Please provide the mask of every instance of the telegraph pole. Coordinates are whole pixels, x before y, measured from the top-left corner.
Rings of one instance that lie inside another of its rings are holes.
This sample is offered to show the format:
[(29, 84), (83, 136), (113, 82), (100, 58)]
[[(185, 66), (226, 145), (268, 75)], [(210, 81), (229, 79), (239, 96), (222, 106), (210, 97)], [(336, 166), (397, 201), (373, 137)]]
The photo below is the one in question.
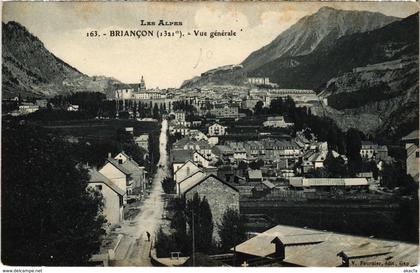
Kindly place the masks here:
[(195, 268), (195, 236), (194, 219), (194, 212), (192, 209), (192, 255), (193, 265)]

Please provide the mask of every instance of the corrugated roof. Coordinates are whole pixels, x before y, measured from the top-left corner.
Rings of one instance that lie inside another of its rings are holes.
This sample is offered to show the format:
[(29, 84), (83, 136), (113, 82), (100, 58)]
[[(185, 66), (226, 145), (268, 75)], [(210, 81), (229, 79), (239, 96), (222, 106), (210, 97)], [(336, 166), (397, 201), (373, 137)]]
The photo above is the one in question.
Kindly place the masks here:
[(368, 185), (368, 182), (366, 178), (304, 178), (302, 182), (302, 186), (306, 187), (327, 186), (363, 186)]
[(285, 257), (284, 262), (291, 264), (302, 266), (321, 267), (334, 267), (342, 265), (342, 258), (336, 254), (342, 252), (349, 256), (358, 260), (362, 259), (366, 260), (395, 262), (397, 264), (400, 262), (407, 262), (411, 266), (417, 265), (419, 246), (414, 244), (349, 235), (317, 230), (279, 225), (244, 242), (236, 247), (236, 251), (247, 254), (260, 257), (266, 257), (275, 253), (275, 245), (270, 242), (277, 237), (282, 241), (285, 246)]

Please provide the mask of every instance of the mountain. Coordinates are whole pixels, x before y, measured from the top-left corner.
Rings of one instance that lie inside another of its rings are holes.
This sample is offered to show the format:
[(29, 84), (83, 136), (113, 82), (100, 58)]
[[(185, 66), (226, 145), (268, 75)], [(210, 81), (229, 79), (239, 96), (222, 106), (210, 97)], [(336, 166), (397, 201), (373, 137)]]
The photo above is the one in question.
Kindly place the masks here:
[(2, 95), (7, 98), (16, 96), (20, 94), (23, 96), (35, 96), (42, 97), (81, 91), (105, 92), (115, 83), (120, 83), (116, 80), (102, 76), (92, 77), (87, 76), (58, 58), (46, 49), (43, 43), (23, 26), (16, 22), (11, 21), (6, 24), (2, 22)]
[(281, 57), (287, 57), (307, 55), (315, 50), (320, 44), (326, 45), (331, 44), (339, 38), (343, 36), (372, 30), (380, 28), (399, 19), (395, 17), (386, 16), (380, 13), (376, 13), (365, 11), (358, 11), (338, 10), (328, 7), (323, 7), (314, 14), (302, 18), (298, 22), (282, 33), (269, 44), (249, 55), (242, 63), (246, 71), (252, 71), (263, 65)]
[[(252, 53), (242, 62), (243, 71), (236, 71), (236, 76), (241, 77), (242, 83), (246, 82), (246, 75), (259, 76), (268, 76), (272, 82), (277, 82), (278, 75), (277, 71), (271, 71), (278, 63), (282, 67), (286, 77), (288, 72), (283, 69), (292, 69), (300, 64), (299, 61), (292, 58), (293, 57), (305, 56), (313, 52), (320, 47), (327, 48), (332, 45), (341, 37), (357, 33), (365, 32), (380, 28), (392, 22), (399, 20), (399, 18), (387, 16), (378, 13), (363, 11), (354, 11), (338, 10), (327, 7), (323, 7), (315, 13), (304, 17), (285, 31), (283, 32), (269, 44)], [(208, 77), (202, 75), (200, 81), (196, 78), (194, 82), (200, 84), (212, 84), (216, 81), (227, 84), (235, 84), (238, 80), (234, 82), (224, 81), (222, 73), (218, 75), (221, 77)], [(182, 86), (192, 86), (191, 82), (187, 81)], [(284, 88), (294, 88), (287, 85), (291, 82), (285, 82)]]
[[(330, 79), (320, 93), (320, 97), (328, 101), (328, 106), (324, 106), (321, 112), (334, 119), (341, 128), (345, 130), (352, 127), (357, 128), (365, 132), (374, 133), (382, 137), (386, 136), (395, 140), (414, 129), (418, 128), (419, 104), (419, 14), (417, 13), (402, 20), (390, 24), (380, 29), (374, 31), (347, 36), (340, 39), (334, 47), (327, 51), (321, 52), (314, 52), (313, 60), (318, 59), (318, 67), (325, 72), (330, 71), (334, 68), (348, 71)], [(314, 70), (315, 74), (319, 73)]]

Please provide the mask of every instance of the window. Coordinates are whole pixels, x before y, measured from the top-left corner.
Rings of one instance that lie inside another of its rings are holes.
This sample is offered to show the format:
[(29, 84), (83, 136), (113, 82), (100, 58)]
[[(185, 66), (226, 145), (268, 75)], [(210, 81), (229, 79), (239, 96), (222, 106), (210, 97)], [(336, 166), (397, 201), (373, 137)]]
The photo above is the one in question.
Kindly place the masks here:
[(419, 151), (417, 151), (416, 154), (416, 158), (419, 158)]
[(102, 185), (96, 185), (95, 188), (97, 191), (102, 191)]

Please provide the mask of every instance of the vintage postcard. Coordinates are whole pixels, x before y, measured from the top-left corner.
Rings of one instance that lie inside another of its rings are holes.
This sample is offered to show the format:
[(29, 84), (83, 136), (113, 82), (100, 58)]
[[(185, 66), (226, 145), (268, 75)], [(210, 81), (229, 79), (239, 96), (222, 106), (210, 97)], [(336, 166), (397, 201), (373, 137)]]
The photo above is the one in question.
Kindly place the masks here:
[(415, 272), (419, 261), (419, 6), (416, 2), (28, 2), (2, 2), (2, 55), (1, 232), (1, 260), (4, 271), (30, 265), (37, 271), (39, 266), (188, 267), (403, 267), (406, 272)]

